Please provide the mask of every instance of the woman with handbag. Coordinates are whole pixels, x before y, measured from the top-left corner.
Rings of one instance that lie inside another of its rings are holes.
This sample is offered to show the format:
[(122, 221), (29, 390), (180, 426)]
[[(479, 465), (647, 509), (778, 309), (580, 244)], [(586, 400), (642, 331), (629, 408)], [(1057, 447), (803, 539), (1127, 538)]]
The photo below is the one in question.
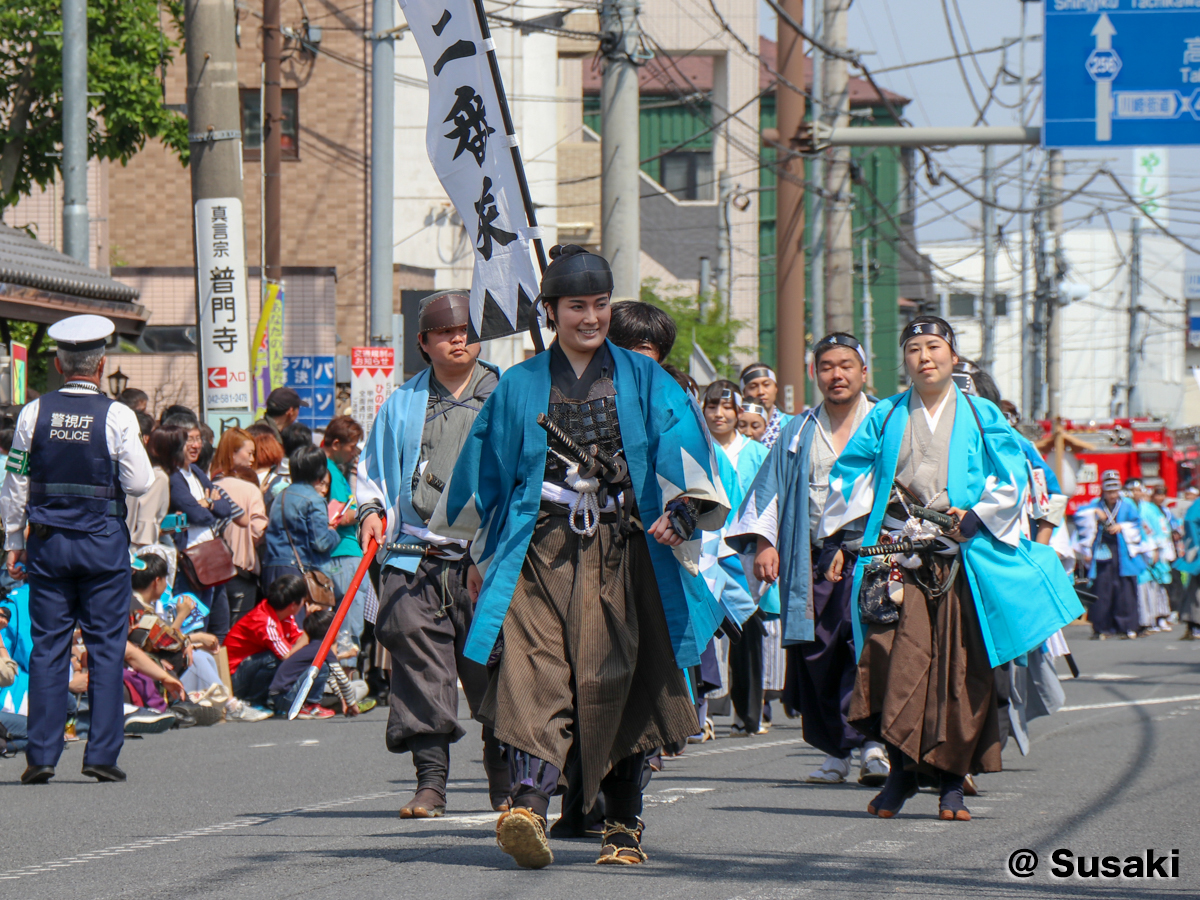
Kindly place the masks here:
[(310, 444), (296, 449), (289, 458), (291, 484), (281, 492), (272, 505), (262, 553), (262, 591), (268, 594), (271, 583), (282, 575), (301, 575), (307, 583), (310, 601), (323, 606), (331, 606), (336, 602), (332, 580), (328, 572), (331, 562), (331, 553), (341, 540), (338, 532), (329, 526), (327, 502), (330, 480), (325, 453), (319, 448)]
[(196, 463), (203, 444), (199, 423), (194, 417), (181, 413), (169, 417), (163, 424), (185, 429), (186, 438), (182, 452), (175, 454), (169, 476), (171, 513), (181, 513), (187, 516), (187, 531), (175, 533), (174, 540), (180, 555), (174, 592), (193, 591), (211, 611), (204, 630), (223, 640), (230, 627), (229, 605), (224, 592), (214, 589), (237, 574), (231, 551), (220, 535), (231, 520), (248, 523), (248, 514), (210, 481), (208, 477)]
[(224, 537), (232, 552), (237, 575), (224, 585), (230, 608), (231, 625), (256, 605), (260, 597), (258, 585), (261, 568), (258, 546), (263, 540), (268, 520), (259, 480), (254, 469), (256, 458), (256, 441), (249, 433), (237, 428), (227, 430), (221, 437), (211, 466), (214, 483), (247, 512), (246, 520), (234, 520), (225, 531)]
[[(852, 578), (852, 616), (859, 663), (848, 718), (851, 725), (887, 747), (890, 771), (882, 791), (866, 807), (870, 814), (891, 819), (916, 792), (918, 770), (940, 781), (939, 819), (965, 821), (971, 817), (962, 799), (966, 774), (1000, 770), (1000, 732), (993, 669), (1029, 652), (1083, 612), (1073, 587), (1050, 547), (1032, 542), (1022, 528), (1029, 481), (1028, 464), (1014, 431), (994, 403), (964, 394), (952, 381), (957, 358), (953, 329), (941, 318), (920, 315), (900, 333), (904, 362), (912, 389), (876, 404), (834, 465), (820, 527), (823, 537), (843, 529), (861, 533), (861, 541), (847, 541), (846, 551), (828, 545), (822, 557), (829, 581)], [(886, 544), (909, 540), (905, 551), (886, 554)]]

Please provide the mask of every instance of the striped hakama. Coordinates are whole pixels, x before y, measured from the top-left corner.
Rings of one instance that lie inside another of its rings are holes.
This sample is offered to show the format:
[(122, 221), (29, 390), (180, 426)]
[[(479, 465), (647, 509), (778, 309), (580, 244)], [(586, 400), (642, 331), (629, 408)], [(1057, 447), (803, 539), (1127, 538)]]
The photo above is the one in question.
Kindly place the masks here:
[[(957, 775), (1001, 771), (999, 718), (994, 679), (965, 572), (959, 569), (954, 584), (939, 600), (928, 600), (909, 570), (904, 570), (904, 589), (899, 621), (890, 625), (869, 625), (849, 709), (849, 722), (872, 740), (882, 740), (899, 748), (919, 765), (931, 766)], [(939, 558), (919, 570), (923, 579), (945, 579), (951, 560)]]
[(489, 663), (489, 682), (479, 717), (494, 726), (499, 741), (564, 771), (572, 744), (577, 744), (586, 807), (590, 809), (605, 774), (619, 761), (638, 753), (686, 738), (696, 730), (696, 714), (682, 670), (677, 667), (644, 533), (639, 530), (622, 537), (616, 514), (602, 514), (595, 536), (576, 535), (569, 527), (566, 506), (543, 502), (497, 646)]

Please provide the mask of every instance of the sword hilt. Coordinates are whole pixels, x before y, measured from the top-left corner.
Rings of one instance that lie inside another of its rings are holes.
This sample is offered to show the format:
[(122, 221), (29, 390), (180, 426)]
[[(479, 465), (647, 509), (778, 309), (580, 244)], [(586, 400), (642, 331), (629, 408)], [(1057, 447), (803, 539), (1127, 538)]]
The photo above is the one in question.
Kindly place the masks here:
[(580, 466), (590, 471), (598, 468), (604, 470), (608, 474), (617, 475), (617, 470), (611, 461), (607, 462), (583, 449), (556, 423), (544, 413), (538, 413), (536, 420), (537, 424), (545, 430), (550, 438), (554, 439)]

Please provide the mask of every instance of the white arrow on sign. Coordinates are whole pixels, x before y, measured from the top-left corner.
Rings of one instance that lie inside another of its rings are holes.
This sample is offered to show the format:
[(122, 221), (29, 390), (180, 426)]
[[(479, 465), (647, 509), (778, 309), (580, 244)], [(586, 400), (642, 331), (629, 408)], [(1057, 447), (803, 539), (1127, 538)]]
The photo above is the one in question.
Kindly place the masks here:
[[(1111, 141), (1111, 123), (1113, 110), (1111, 78), (1095, 78), (1095, 120), (1097, 141)], [(1095, 40), (1095, 50), (1112, 50), (1112, 36), (1117, 32), (1105, 12), (1099, 18), (1091, 33)]]

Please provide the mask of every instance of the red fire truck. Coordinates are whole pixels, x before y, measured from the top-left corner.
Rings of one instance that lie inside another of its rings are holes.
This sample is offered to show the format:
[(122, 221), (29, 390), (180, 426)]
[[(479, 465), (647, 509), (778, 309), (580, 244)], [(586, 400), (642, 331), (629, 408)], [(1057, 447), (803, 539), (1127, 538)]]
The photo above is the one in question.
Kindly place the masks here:
[[(1120, 473), (1122, 482), (1136, 477), (1148, 485), (1162, 486), (1171, 498), (1190, 482), (1200, 453), (1194, 429), (1172, 430), (1161, 420), (1123, 418), (1097, 421), (1063, 420), (1066, 460), (1074, 473), (1075, 493), (1068, 506), (1068, 513), (1073, 513), (1078, 506), (1099, 496), (1101, 492), (1100, 475), (1111, 468)], [(1053, 466), (1053, 423), (1049, 421), (1037, 422), (1042, 436), (1036, 441), (1044, 456)]]

